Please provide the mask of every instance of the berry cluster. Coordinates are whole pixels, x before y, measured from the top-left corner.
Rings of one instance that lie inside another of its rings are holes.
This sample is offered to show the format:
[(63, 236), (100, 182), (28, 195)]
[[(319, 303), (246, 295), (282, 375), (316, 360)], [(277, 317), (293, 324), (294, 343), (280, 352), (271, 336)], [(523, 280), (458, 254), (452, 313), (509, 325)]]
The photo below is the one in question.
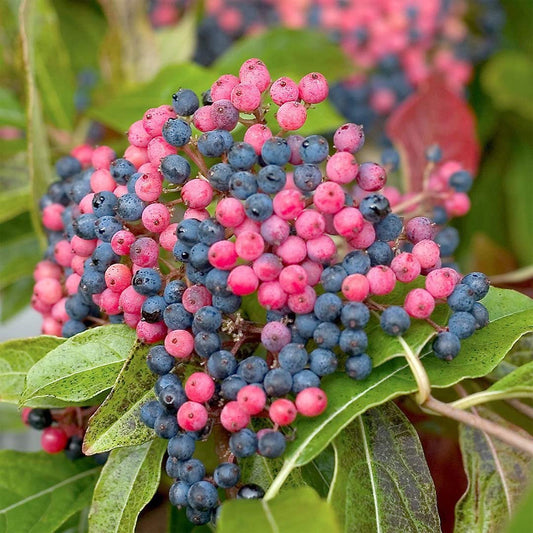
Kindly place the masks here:
[[(242, 498), (262, 497), (261, 487), (241, 484), (237, 460), (257, 453), (271, 459), (282, 456), (297, 416), (314, 417), (326, 410), (327, 399), (320, 380), (342, 367), (352, 379), (364, 380), (372, 370), (366, 328), (372, 314), (378, 317), (385, 334), (397, 336), (408, 330), (412, 319), (425, 320), (436, 329), (434, 354), (449, 361), (459, 353), (460, 341), (488, 323), (488, 313), (479, 300), (489, 291), (487, 278), (478, 272), (462, 278), (456, 271), (443, 265), (434, 222), (421, 214), (441, 208), (450, 216), (461, 214), (454, 207), (468, 188), (472, 177), (449, 162), (440, 164), (438, 148), (428, 150), (428, 185), (418, 197), (400, 197), (398, 190), (386, 187), (387, 169), (396, 162), (389, 152), (385, 167), (373, 162), (357, 162), (355, 155), (364, 144), (363, 128), (349, 122), (333, 133), (334, 154), (325, 136), (288, 134), (304, 125), (308, 110), (328, 96), (328, 83), (320, 73), (310, 73), (297, 82), (287, 77), (272, 81), (266, 65), (256, 58), (244, 62), (238, 76), (222, 75), (203, 96), (203, 106), (193, 91), (181, 89), (173, 95), (172, 104), (150, 109), (127, 131), (130, 144), (120, 159), (108, 147), (80, 147), (55, 165), (60, 180), (52, 185), (41, 203), (50, 243), (46, 259), (36, 267), (33, 306), (44, 314), (43, 331), (69, 337), (95, 324), (122, 322), (135, 329), (140, 340), (153, 345), (146, 362), (158, 379), (154, 388), (157, 399), (142, 406), (140, 417), (160, 437), (168, 440), (167, 474), (176, 480), (169, 491), (172, 504), (186, 507), (189, 519), (198, 525), (210, 521), (218, 505), (218, 487)], [(197, 439), (205, 439), (213, 430), (218, 436), (222, 462), (209, 478), (201, 461), (193, 457)], [(397, 283), (411, 283), (425, 274), (424, 286), (409, 290), (402, 307), (373, 299), (393, 292)], [(436, 304), (447, 302), (453, 312), (447, 328), (430, 320)], [(274, 105), (280, 132), (275, 135), (266, 125), (265, 116)], [(258, 308), (265, 319), (251, 320)], [(244, 126), (243, 140), (238, 140), (239, 125)]]

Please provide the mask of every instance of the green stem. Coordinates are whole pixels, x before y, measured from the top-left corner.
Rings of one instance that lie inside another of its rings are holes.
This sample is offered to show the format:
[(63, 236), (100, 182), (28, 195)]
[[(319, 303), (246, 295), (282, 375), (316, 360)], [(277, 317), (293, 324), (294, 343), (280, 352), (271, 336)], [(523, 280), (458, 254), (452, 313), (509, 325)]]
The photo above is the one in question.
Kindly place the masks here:
[(427, 374), (418, 356), (413, 352), (411, 348), (401, 335), (397, 338), (404, 350), (406, 359), (408, 363), (416, 381), (418, 389), (416, 396), (417, 403), (420, 405), (424, 404), (430, 396), (431, 390), (431, 385)]
[(514, 398), (533, 398), (533, 393), (525, 391), (513, 393), (508, 391), (487, 391), (489, 390), (468, 395), (449, 404), (455, 408), (463, 410), (467, 409), (473, 406), (492, 401), (503, 400)]

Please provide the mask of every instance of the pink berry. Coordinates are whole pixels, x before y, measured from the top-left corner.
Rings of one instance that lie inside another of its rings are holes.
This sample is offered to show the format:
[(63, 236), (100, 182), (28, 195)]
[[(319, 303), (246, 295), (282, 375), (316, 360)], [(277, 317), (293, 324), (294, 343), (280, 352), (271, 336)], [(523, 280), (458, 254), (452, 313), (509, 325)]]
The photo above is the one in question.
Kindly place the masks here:
[(371, 192), (383, 188), (386, 182), (386, 173), (385, 169), (376, 163), (366, 162), (359, 167), (359, 172), (357, 176), (357, 182), (361, 189)]
[[(148, 152), (146, 148), (142, 148), (130, 145), (126, 149), (124, 153), (124, 158), (131, 162), (135, 167), (137, 169), (142, 165), (149, 161), (149, 157)], [(126, 192), (122, 193), (126, 195)], [(124, 189), (127, 191), (127, 188)]]
[(240, 82), (239, 78), (230, 74), (226, 74), (221, 76), (212, 84), (211, 89), (211, 97), (213, 101), (224, 99), (229, 100), (231, 96), (231, 93), (234, 87), (238, 85)]
[(297, 413), (297, 409), (293, 402), (285, 398), (281, 398), (274, 401), (271, 405), (269, 409), (269, 416), (272, 421), (276, 424), (280, 426), (284, 426), (289, 425), (295, 420)]
[(298, 294), (302, 292), (307, 285), (308, 280), (307, 273), (304, 268), (299, 265), (289, 265), (282, 270), (279, 275), (279, 281), (282, 288), (287, 294)]
[(277, 215), (273, 215), (262, 223), (260, 231), (262, 236), (267, 243), (274, 245), (278, 245), (284, 242), (288, 238), (290, 231), (290, 227), (287, 221)]
[(404, 302), (404, 309), (411, 317), (423, 319), (428, 318), (435, 308), (435, 301), (433, 296), (425, 289), (418, 288), (410, 291), (407, 295)]
[(76, 257), (72, 250), (70, 243), (66, 240), (62, 240), (57, 242), (54, 248), (54, 259), (60, 266), (65, 267), (70, 267), (73, 259)]
[(45, 278), (54, 278), (60, 280), (62, 276), (62, 269), (56, 264), (48, 260), (43, 260), (36, 264), (33, 274), (34, 280), (38, 281)]
[(55, 304), (53, 305), (51, 314), (52, 314), (53, 319), (61, 323), (63, 323), (69, 320), (69, 316), (66, 310), (65, 305), (67, 299), (64, 297)]
[(131, 125), (128, 131), (128, 140), (130, 144), (139, 147), (146, 148), (148, 144), (152, 137), (144, 128), (142, 120), (138, 120)]
[(314, 304), (316, 300), (316, 291), (309, 285), (305, 287), (304, 292), (294, 295), (290, 295), (287, 302), (289, 309), (295, 313), (300, 314), (304, 314), (312, 312), (314, 308)]
[(270, 84), (271, 80), (270, 75), (266, 66), (262, 61), (256, 58), (251, 58), (244, 62), (239, 71), (240, 83), (249, 83), (255, 85), (262, 93)]
[[(276, 194), (273, 200), (274, 213), (285, 220), (292, 220), (298, 217), (305, 207), (305, 201), (300, 191), (292, 189), (283, 190)], [(344, 202), (344, 195), (343, 200)]]
[(194, 314), (201, 308), (212, 304), (212, 295), (204, 285), (193, 285), (185, 290), (182, 297), (182, 303), (187, 311)]
[(130, 313), (124, 312), (123, 316), (124, 318), (124, 323), (128, 326), (133, 329), (137, 329), (136, 328), (141, 319), (140, 311), (139, 313)]
[(313, 72), (308, 74), (301, 79), (298, 85), (300, 98), (307, 103), (312, 104), (316, 104), (322, 102), (327, 98), (329, 90), (328, 84), (326, 78), (321, 74), (317, 72)]
[[(291, 154), (289, 162), (294, 165), (298, 165), (303, 162), (300, 153), (300, 148), (302, 144), (305, 139), (306, 138), (298, 134), (288, 135), (287, 142), (291, 150)], [(289, 188), (289, 179), (285, 188)], [(294, 186), (290, 188), (296, 188)]]
[(64, 228), (63, 222), (61, 216), (65, 208), (63, 205), (55, 203), (56, 204), (51, 204), (44, 208), (42, 215), (43, 225), (48, 229), (54, 231), (62, 231)]
[(147, 155), (150, 163), (156, 166), (159, 166), (161, 160), (168, 156), (176, 153), (176, 148), (168, 143), (166, 141), (162, 136), (158, 136), (153, 138), (149, 143), (147, 149)]
[(299, 392), (296, 397), (295, 402), (296, 407), (299, 413), (303, 415), (303, 416), (312, 417), (320, 415), (327, 407), (327, 396), (324, 391), (316, 387), (309, 387)]
[(295, 228), (298, 236), (306, 240), (317, 238), (324, 234), (326, 223), (323, 215), (314, 210), (308, 209), (302, 211), (295, 222)]
[(83, 275), (85, 268), (85, 261), (90, 258), (89, 257), (81, 256), (74, 256), (71, 261), (71, 268), (73, 269), (74, 273), (78, 274), (79, 276)]
[(299, 263), (305, 259), (307, 255), (307, 250), (306, 241), (297, 236), (289, 236), (283, 243), (276, 248), (275, 253), (287, 264), (294, 264)]
[(62, 297), (63, 291), (61, 283), (57, 280), (53, 278), (46, 278), (37, 282), (34, 287), (33, 291), (36, 296), (44, 303), (48, 305), (52, 305), (59, 301)]
[(282, 263), (279, 257), (270, 253), (266, 253), (257, 258), (252, 265), (254, 271), (260, 281), (272, 281), (277, 279), (283, 267)]
[(172, 330), (174, 331), (169, 331), (165, 338), (164, 345), (168, 353), (174, 357), (182, 359), (189, 357), (192, 353), (194, 345), (194, 339), (190, 332), (186, 330)]
[(235, 245), (236, 251), (239, 257), (247, 261), (252, 261), (258, 258), (263, 253), (265, 246), (264, 241), (260, 234), (249, 231), (244, 231), (236, 238)]
[(376, 237), (374, 228), (373, 224), (365, 220), (362, 228), (360, 232), (348, 238), (348, 242), (353, 248), (358, 249), (365, 249), (369, 247), (374, 242)]
[(120, 230), (114, 234), (111, 240), (111, 246), (114, 252), (118, 255), (129, 255), (131, 246), (135, 241), (135, 236), (130, 231), (126, 230)]
[(200, 221), (206, 220), (206, 219), (210, 218), (210, 214), (209, 213), (206, 209), (202, 208), (199, 209), (187, 208), (184, 213), (183, 215), (183, 219), (194, 218), (195, 218)]
[(187, 182), (183, 187), (181, 192), (181, 196), (184, 202), (188, 207), (196, 209), (207, 207), (211, 202), (213, 198), (213, 189), (209, 182), (201, 179), (194, 179)]
[(334, 214), (341, 210), (345, 204), (345, 192), (339, 184), (330, 181), (319, 184), (315, 191), (314, 197), (313, 198), (315, 206), (319, 212)]
[(50, 454), (54, 454), (59, 453), (64, 450), (67, 444), (68, 440), (68, 436), (62, 428), (54, 426), (51, 426), (44, 429), (41, 435), (41, 446), (44, 451)]
[(259, 107), (261, 100), (261, 93), (255, 85), (244, 83), (240, 83), (232, 89), (230, 99), (233, 105), (240, 111), (246, 113), (250, 113)]
[(302, 268), (306, 271), (308, 278), (308, 284), (311, 286), (315, 286), (319, 281), (324, 267), (320, 264), (310, 260), (306, 260), (301, 263)]
[(393, 258), (390, 266), (399, 282), (408, 283), (419, 277), (421, 270), (421, 266), (417, 258), (412, 254), (407, 252), (403, 252)]
[(202, 429), (206, 426), (208, 419), (208, 413), (205, 407), (200, 403), (192, 401), (187, 401), (178, 409), (177, 418), (178, 423), (181, 428), (186, 431), (198, 431)]
[(427, 275), (425, 281), (425, 288), (433, 297), (438, 299), (443, 298), (447, 298), (453, 291), (458, 281), (456, 271), (450, 268), (442, 268), (431, 271)]
[(203, 403), (209, 401), (212, 397), (215, 391), (215, 384), (212, 378), (207, 374), (203, 372), (195, 372), (189, 376), (185, 384), (185, 391), (188, 399), (196, 402)]
[(51, 335), (61, 337), (62, 333), (62, 322), (56, 321), (53, 317), (49, 316), (44, 316), (42, 322), (41, 329), (41, 333), (45, 335)]
[(114, 264), (108, 267), (105, 273), (105, 279), (107, 287), (113, 292), (120, 293), (127, 287), (131, 284), (132, 273), (130, 269), (127, 265), (118, 263), (119, 264)]
[(159, 245), (164, 249), (168, 251), (172, 251), (177, 241), (177, 237), (176, 233), (177, 227), (177, 222), (169, 225), (160, 233), (159, 238)]
[(358, 208), (353, 207), (345, 207), (335, 214), (333, 218), (333, 224), (335, 229), (338, 234), (348, 239), (355, 237), (363, 230), (364, 224), (364, 219)]
[(344, 279), (342, 285), (342, 292), (348, 300), (353, 301), (362, 302), (368, 296), (370, 289), (369, 282), (365, 276), (361, 274), (351, 274)]
[(423, 240), (433, 240), (435, 233), (435, 226), (431, 219), (424, 217), (414, 217), (408, 221), (405, 227), (406, 237), (414, 244), (415, 244)]
[(76, 293), (78, 289), (81, 278), (81, 276), (75, 272), (70, 275), (67, 278), (65, 282), (65, 287), (69, 295), (72, 295)]
[(426, 269), (434, 267), (440, 259), (440, 249), (437, 243), (436, 244), (433, 240), (425, 239), (420, 241), (415, 244), (412, 250), (412, 254), (416, 257), (420, 264), (422, 269)]
[(159, 256), (159, 247), (157, 243), (154, 239), (147, 237), (140, 237), (131, 245), (129, 254), (133, 263), (138, 266), (144, 268), (150, 268), (157, 265)]
[(260, 283), (255, 273), (251, 267), (245, 265), (241, 265), (234, 268), (229, 275), (227, 283), (232, 292), (237, 295), (242, 296), (254, 293)]
[(372, 267), (366, 275), (370, 288), (370, 293), (377, 295), (382, 295), (390, 293), (394, 289), (396, 281), (396, 277), (393, 271), (389, 267), (382, 265), (377, 265), (379, 266)]
[(280, 106), (288, 102), (293, 102), (299, 99), (299, 91), (298, 86), (290, 77), (281, 77), (272, 83), (270, 90), (270, 95), (274, 103)]
[(135, 183), (135, 192), (142, 201), (151, 202), (158, 200), (163, 190), (161, 178), (157, 174), (151, 173), (149, 174), (143, 174)]
[(143, 320), (141, 320), (137, 323), (136, 330), (137, 338), (142, 342), (149, 343), (153, 343), (158, 342), (164, 339), (167, 333), (167, 325), (163, 322), (150, 323)]
[(258, 289), (257, 295), (259, 304), (267, 309), (274, 309), (272, 310), (281, 309), (286, 304), (288, 295), (282, 288), (278, 281), (268, 281), (261, 284)]
[(120, 294), (112, 291), (108, 288), (103, 291), (100, 296), (99, 301), (99, 306), (107, 315), (112, 315), (120, 313)]
[(358, 174), (359, 166), (353, 155), (348, 152), (344, 152), (340, 151), (331, 156), (328, 161), (326, 167), (326, 174), (331, 181), (342, 184), (347, 184), (353, 182)]
[(105, 169), (101, 169), (99, 170), (95, 170), (91, 176), (90, 181), (91, 188), (94, 193), (105, 191), (112, 191), (116, 188), (116, 183), (111, 174), (109, 170)]
[(220, 422), (225, 429), (231, 432), (236, 432), (246, 427), (250, 422), (250, 416), (241, 406), (237, 401), (229, 401), (222, 409), (220, 416)]
[(257, 155), (260, 155), (262, 147), (265, 141), (272, 137), (272, 132), (266, 125), (262, 124), (254, 124), (247, 129), (244, 135), (244, 141), (249, 144), (253, 147)]
[(176, 114), (171, 106), (163, 105), (156, 108), (148, 109), (145, 113), (142, 120), (143, 126), (146, 132), (153, 137), (162, 136), (162, 128), (169, 118), (175, 118)]
[(339, 151), (344, 151), (354, 153), (361, 149), (364, 144), (365, 138), (363, 128), (362, 126), (351, 123), (347, 123), (337, 129), (333, 138), (335, 148)]
[(239, 225), (234, 228), (234, 234), (237, 238), (243, 231), (250, 231), (260, 233), (261, 224), (248, 218), (244, 218), (246, 219)]
[(143, 210), (142, 217), (142, 222), (147, 230), (156, 233), (160, 233), (166, 229), (170, 222), (170, 214), (167, 207), (163, 204), (159, 203), (154, 203), (149, 205)]
[(193, 124), (199, 131), (204, 132), (211, 131), (216, 129), (216, 125), (212, 117), (211, 112), (210, 106), (204, 106), (196, 110), (193, 116)]
[(94, 197), (94, 193), (89, 193), (80, 201), (79, 206), (80, 211), (82, 214), (93, 213), (93, 207), (92, 202)]
[(211, 265), (216, 268), (223, 270), (230, 270), (235, 265), (238, 258), (234, 243), (230, 241), (223, 241), (216, 241), (210, 248), (208, 254), (208, 258)]
[(237, 401), (242, 410), (246, 412), (249, 415), (257, 415), (264, 409), (266, 402), (266, 394), (261, 388), (255, 385), (248, 385), (239, 390), (237, 397)]
[(71, 150), (70, 154), (77, 159), (81, 163), (83, 168), (88, 167), (91, 163), (92, 156), (93, 152), (93, 147), (87, 144), (77, 146)]
[(469, 211), (471, 205), (469, 196), (463, 192), (454, 192), (450, 197), (445, 200), (444, 204), (447, 214), (451, 217), (457, 217), (466, 215)]
[(140, 314), (142, 306), (147, 297), (141, 295), (134, 290), (133, 286), (129, 286), (120, 294), (119, 304), (124, 313), (128, 313), (133, 315)]
[(306, 245), (307, 249), (307, 254), (310, 260), (322, 264), (329, 264), (334, 260), (337, 250), (336, 244), (329, 235), (324, 235), (307, 241)]
[(214, 101), (210, 108), (211, 118), (215, 127), (215, 128), (230, 131), (234, 129), (238, 122), (239, 118), (239, 112), (235, 107), (230, 100), (222, 100)]
[(116, 185), (118, 186), (114, 189), (113, 194), (118, 198), (119, 198), (129, 193), (128, 189), (126, 185)]
[(241, 224), (244, 220), (246, 216), (242, 202), (235, 198), (229, 197), (220, 200), (217, 204), (215, 211), (215, 216), (218, 222), (225, 227), (235, 227)]
[(106, 146), (100, 146), (95, 148), (92, 154), (91, 164), (96, 170), (101, 169), (109, 169), (111, 162), (117, 158), (116, 154), (114, 150)]
[(76, 235), (74, 235), (71, 240), (71, 244), (72, 250), (76, 255), (84, 256), (88, 256), (92, 254), (95, 249), (97, 245), (97, 239), (87, 240), (81, 238)]
[(280, 351), (285, 346), (291, 342), (291, 333), (288, 327), (283, 323), (276, 321), (272, 321), (265, 324), (261, 332), (261, 342), (268, 351), (276, 353)]
[(305, 124), (307, 117), (307, 111), (305, 106), (299, 102), (291, 101), (283, 104), (278, 110), (276, 114), (276, 119), (281, 129), (288, 131), (293, 131), (299, 129)]

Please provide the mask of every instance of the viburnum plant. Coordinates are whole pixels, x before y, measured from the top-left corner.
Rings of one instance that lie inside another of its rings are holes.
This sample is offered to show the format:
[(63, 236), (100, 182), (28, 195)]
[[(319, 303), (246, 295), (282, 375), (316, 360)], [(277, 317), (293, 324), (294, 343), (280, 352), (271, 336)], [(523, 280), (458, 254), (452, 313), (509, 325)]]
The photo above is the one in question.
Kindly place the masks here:
[[(432, 390), (489, 374), (523, 334), (533, 329), (532, 300), (517, 293), (491, 288), (487, 277), (479, 272), (460, 275), (452, 258), (459, 237), (447, 220), (467, 213), (473, 174), (436, 144), (426, 146), (419, 189), (402, 192), (386, 183), (401, 163), (396, 150), (384, 151), (381, 164), (358, 159), (365, 140), (362, 126), (342, 124), (331, 137), (294, 134), (329, 93), (327, 79), (315, 71), (296, 81), (286, 76), (273, 81), (265, 64), (255, 57), (243, 63), (238, 74), (221, 75), (201, 97), (181, 87), (168, 103), (149, 110), (128, 128), (129, 145), (121, 158), (109, 147), (80, 146), (56, 163), (57, 178), (40, 202), (49, 244), (45, 259), (36, 266), (32, 306), (43, 315), (43, 337), (1, 344), (0, 398), (23, 406), (23, 421), (42, 432), (43, 454), (26, 457), (23, 473), (20, 452), (5, 452), (7, 504), (0, 509), (7, 531), (25, 531), (42, 522), (39, 531), (59, 531), (89, 504), (88, 531), (134, 531), (138, 515), (162, 483), (177, 525), (182, 513), (195, 526), (210, 524), (221, 532), (250, 530), (260, 522), (265, 531), (439, 531), (435, 490), (414, 428), (390, 400), (411, 393), (424, 411), (463, 422), (463, 440), (472, 431), (516, 451), (518, 471), (530, 464), (533, 440), (521, 430), (513, 431), (495, 415), (465, 410), (491, 399), (527, 395), (513, 387), (512, 375), (481, 391), (447, 403), (433, 397)], [(468, 514), (469, 491), (458, 505), (458, 517)], [(266, 115), (274, 115), (279, 129), (273, 132), (266, 124)], [(392, 478), (400, 496), (390, 494)], [(518, 492), (525, 485), (525, 474), (517, 484)], [(168, 477), (161, 481), (161, 462)]]

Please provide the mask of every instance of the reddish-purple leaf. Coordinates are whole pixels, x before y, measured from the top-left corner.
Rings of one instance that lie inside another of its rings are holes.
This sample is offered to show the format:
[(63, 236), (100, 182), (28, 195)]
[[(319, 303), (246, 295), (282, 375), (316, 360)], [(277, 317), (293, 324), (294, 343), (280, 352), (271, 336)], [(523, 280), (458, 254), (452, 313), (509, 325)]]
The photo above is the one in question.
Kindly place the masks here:
[(433, 76), (422, 85), (419, 90), (398, 107), (388, 120), (386, 127), (387, 134), (399, 150), (407, 163), (407, 170), (404, 174), (405, 178), (405, 192), (419, 192), (422, 188), (423, 171), (426, 166), (425, 151), (428, 146), (438, 143), (443, 153), (443, 160), (456, 160), (475, 176), (479, 164), (480, 148), (477, 140), (474, 114), (464, 99), (451, 91), (439, 76)]

